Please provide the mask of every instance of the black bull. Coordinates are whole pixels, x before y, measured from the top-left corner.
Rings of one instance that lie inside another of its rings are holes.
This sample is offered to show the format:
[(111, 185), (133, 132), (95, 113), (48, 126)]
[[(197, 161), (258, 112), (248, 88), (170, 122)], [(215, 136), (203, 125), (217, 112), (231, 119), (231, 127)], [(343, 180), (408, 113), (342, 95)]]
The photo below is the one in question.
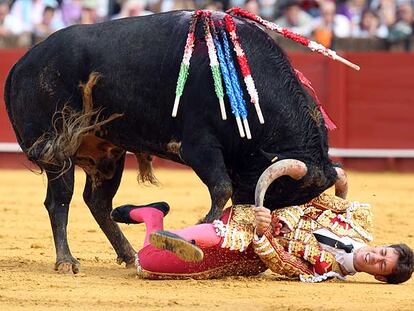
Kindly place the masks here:
[[(74, 184), (74, 162), (84, 168), (87, 174), (83, 198), (114, 248), (120, 262), (133, 263), (134, 251), (116, 224), (109, 217), (113, 198), (120, 184), (126, 150), (135, 153), (143, 168), (147, 164), (151, 154), (190, 166), (207, 186), (211, 196), (211, 207), (205, 221), (211, 221), (218, 216), (229, 199), (234, 203), (254, 203), (255, 186), (261, 173), (271, 164), (270, 158), (300, 160), (308, 166), (306, 175), (298, 180), (285, 176), (275, 181), (267, 191), (264, 205), (272, 210), (287, 205), (304, 203), (334, 184), (337, 174), (328, 156), (327, 132), (322, 118), (313, 99), (304, 89), (283, 52), (264, 31), (242, 19), (235, 18), (241, 43), (248, 58), (259, 96), (265, 124), (259, 124), (253, 105), (248, 104), (249, 119), (253, 140), (240, 139), (234, 117), (226, 121), (221, 120), (218, 101), (215, 95), (206, 46), (201, 25), (197, 26), (195, 47), (189, 76), (176, 118), (171, 117), (177, 79), (192, 12), (178, 11), (144, 17), (125, 19), (92, 25), (72, 26), (56, 33), (30, 50), (11, 70), (6, 83), (5, 96), (6, 106), (20, 146), (30, 159), (46, 171), (48, 182), (45, 204), (51, 221), (57, 255), (56, 269), (77, 272), (79, 264), (69, 250), (66, 232), (69, 205), (72, 197)], [(94, 109), (101, 109), (99, 121), (115, 116), (113, 120), (105, 124), (96, 123), (96, 111), (80, 122), (82, 113), (88, 114), (88, 100), (93, 100)], [(73, 136), (71, 122), (78, 125), (78, 136), (72, 140), (64, 135)], [(99, 73), (99, 80), (90, 83), (91, 73)], [(224, 13), (213, 13), (213, 20), (222, 19)], [(227, 115), (231, 114), (226, 98)], [(53, 158), (44, 159), (46, 152)]]

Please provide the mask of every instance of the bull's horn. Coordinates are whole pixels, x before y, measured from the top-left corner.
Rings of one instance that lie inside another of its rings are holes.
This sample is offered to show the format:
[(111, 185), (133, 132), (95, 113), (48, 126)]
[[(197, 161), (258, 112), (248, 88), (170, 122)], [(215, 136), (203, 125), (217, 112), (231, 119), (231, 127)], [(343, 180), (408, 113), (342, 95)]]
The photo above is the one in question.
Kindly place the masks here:
[(287, 175), (297, 180), (303, 177), (307, 173), (307, 169), (306, 165), (302, 162), (298, 160), (290, 159), (285, 159), (271, 165), (263, 172), (258, 181), (256, 186), (255, 193), (255, 206), (263, 206), (264, 199), (266, 191), (270, 184), (279, 177)]
[(338, 177), (335, 183), (335, 195), (343, 199), (346, 199), (348, 188), (347, 176), (345, 172), (342, 168), (336, 167), (335, 167)]

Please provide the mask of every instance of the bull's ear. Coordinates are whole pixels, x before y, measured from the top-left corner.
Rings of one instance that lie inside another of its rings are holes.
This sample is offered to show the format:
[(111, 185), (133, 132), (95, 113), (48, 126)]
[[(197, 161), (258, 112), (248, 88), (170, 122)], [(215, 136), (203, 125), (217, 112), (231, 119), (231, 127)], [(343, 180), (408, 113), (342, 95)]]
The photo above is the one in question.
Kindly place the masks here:
[(277, 154), (265, 152), (264, 150), (260, 149), (261, 154), (272, 163), (276, 162), (278, 159), (278, 158)]

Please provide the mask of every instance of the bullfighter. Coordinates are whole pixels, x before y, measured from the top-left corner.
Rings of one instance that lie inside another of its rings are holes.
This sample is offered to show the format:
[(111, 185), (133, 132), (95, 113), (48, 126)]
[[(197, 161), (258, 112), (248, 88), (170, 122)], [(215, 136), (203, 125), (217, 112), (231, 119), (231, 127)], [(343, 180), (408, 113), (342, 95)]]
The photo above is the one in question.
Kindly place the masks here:
[(346, 200), (333, 195), (324, 193), (305, 204), (278, 209), (272, 212), (264, 207), (256, 207), (252, 205), (235, 205), (226, 209), (221, 218), (216, 220), (211, 224), (201, 224), (175, 231), (163, 231), (163, 217), (169, 212), (169, 206), (164, 201), (143, 206), (125, 205), (112, 210), (111, 216), (114, 221), (125, 223), (146, 223), (147, 229), (144, 246), (137, 254), (136, 265), (139, 277), (151, 279), (174, 279), (187, 278), (204, 279), (228, 276), (247, 276), (256, 275), (268, 269), (282, 276), (299, 279), (304, 282), (318, 282), (332, 278), (343, 279), (360, 271), (370, 274), (380, 281), (395, 284), (407, 281), (412, 275), (414, 263), (412, 250), (406, 244), (397, 244), (373, 247), (366, 243), (373, 241), (370, 205)]

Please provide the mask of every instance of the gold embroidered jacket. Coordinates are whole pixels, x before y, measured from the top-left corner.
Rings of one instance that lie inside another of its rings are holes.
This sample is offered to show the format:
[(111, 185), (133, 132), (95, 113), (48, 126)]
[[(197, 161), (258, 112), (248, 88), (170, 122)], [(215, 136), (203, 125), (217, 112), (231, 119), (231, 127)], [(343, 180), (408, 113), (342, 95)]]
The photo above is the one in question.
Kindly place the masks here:
[(355, 240), (365, 243), (372, 240), (372, 217), (369, 205), (356, 202), (352, 202), (327, 194), (322, 194), (305, 205), (289, 207), (277, 210), (272, 213), (273, 218), (278, 218), (284, 225), (283, 232), (275, 236), (271, 227), (260, 239), (254, 239), (254, 214), (250, 205), (233, 205), (228, 224), (221, 228), (216, 222), (216, 227), (223, 237), (222, 247), (243, 251), (251, 242), (256, 253), (261, 259), (273, 272), (290, 277), (299, 278), (303, 281), (309, 282), (320, 281), (330, 277), (341, 277), (343, 274), (333, 254), (322, 249), (313, 234), (314, 231), (323, 228), (327, 229), (340, 237), (347, 236)]

